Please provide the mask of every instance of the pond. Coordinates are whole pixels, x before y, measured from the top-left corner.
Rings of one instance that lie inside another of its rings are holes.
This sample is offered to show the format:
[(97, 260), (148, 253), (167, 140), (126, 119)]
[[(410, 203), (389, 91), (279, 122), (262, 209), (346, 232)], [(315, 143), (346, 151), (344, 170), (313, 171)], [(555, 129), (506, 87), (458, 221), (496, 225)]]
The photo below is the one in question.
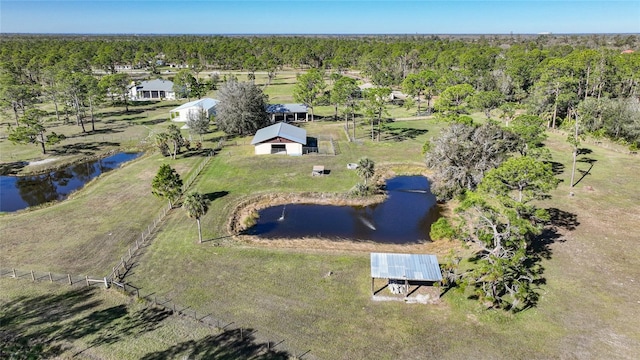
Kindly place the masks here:
[(339, 206), (304, 204), (292, 204), (270, 207), (259, 211), (259, 218), (255, 226), (249, 229), (247, 233), (264, 238), (293, 238), (316, 237), (332, 239), (345, 239), (397, 244), (412, 244), (430, 241), (429, 235), (430, 227), (440, 216), (435, 196), (431, 193), (428, 179), (422, 176), (399, 176), (386, 181), (388, 196), (384, 202), (364, 207), (360, 206)]
[(113, 169), (118, 168), (121, 164), (139, 157), (143, 153), (118, 153), (105, 158), (72, 165), (62, 169), (39, 175), (27, 176), (0, 176), (0, 212), (11, 212), (57, 200), (62, 200), (68, 197), (70, 193), (81, 188), (88, 182), (101, 174)]

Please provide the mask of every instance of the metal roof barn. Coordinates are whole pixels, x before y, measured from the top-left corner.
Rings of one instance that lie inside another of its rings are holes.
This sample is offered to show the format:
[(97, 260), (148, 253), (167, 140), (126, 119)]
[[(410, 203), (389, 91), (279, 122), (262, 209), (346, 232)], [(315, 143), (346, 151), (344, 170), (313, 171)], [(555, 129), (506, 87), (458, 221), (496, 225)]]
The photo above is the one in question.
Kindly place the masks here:
[(278, 123), (258, 130), (255, 135), (251, 143), (253, 145), (268, 141), (272, 139), (280, 137), (305, 145), (307, 141), (306, 136), (306, 130), (299, 128), (295, 126), (284, 123)]

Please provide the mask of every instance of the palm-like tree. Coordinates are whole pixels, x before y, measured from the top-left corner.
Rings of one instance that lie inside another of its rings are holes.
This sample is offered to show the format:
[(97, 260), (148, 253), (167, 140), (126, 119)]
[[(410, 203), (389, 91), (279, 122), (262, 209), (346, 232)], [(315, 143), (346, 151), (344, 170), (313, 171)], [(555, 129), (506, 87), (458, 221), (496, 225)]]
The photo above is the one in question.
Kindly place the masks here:
[(375, 172), (375, 163), (370, 159), (366, 157), (362, 157), (358, 162), (358, 166), (356, 169), (358, 175), (364, 179), (364, 184), (366, 187), (367, 183), (367, 180), (373, 176)]
[(209, 206), (209, 200), (201, 194), (197, 192), (194, 192), (187, 195), (183, 203), (183, 207), (186, 211), (188, 216), (191, 218), (195, 218), (197, 222), (199, 239), (199, 243), (202, 243), (202, 238), (200, 218), (205, 215), (208, 210)]

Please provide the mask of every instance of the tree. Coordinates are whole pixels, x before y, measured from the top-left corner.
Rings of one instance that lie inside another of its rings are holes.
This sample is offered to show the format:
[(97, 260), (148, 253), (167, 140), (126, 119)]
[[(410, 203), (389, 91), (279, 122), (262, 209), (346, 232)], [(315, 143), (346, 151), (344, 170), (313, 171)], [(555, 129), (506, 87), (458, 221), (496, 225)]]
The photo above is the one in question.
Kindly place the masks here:
[[(347, 104), (351, 100), (354, 98), (354, 94), (358, 91), (358, 87), (356, 83), (355, 79), (337, 74), (335, 74), (339, 76), (335, 81), (332, 89), (330, 93), (330, 101), (335, 105), (335, 110), (334, 119), (337, 120), (338, 113), (338, 109), (339, 105)], [(345, 118), (345, 122), (348, 121), (346, 116)]]
[(478, 187), (478, 191), (489, 194), (494, 195), (507, 207), (515, 209), (519, 217), (531, 220), (536, 222), (536, 208), (531, 206), (530, 203), (535, 200), (541, 200), (549, 197), (548, 193), (557, 186), (559, 181), (555, 178), (550, 163), (545, 163), (528, 156), (523, 156), (508, 159), (498, 167), (487, 172), (487, 173)]
[(16, 124), (17, 126), (20, 113), (24, 114), (28, 106), (35, 102), (37, 97), (37, 89), (35, 86), (26, 84), (19, 82), (15, 75), (4, 69), (0, 68), (0, 107), (9, 107), (13, 110)]
[(218, 93), (219, 102), (216, 107), (216, 123), (219, 129), (228, 134), (241, 135), (253, 134), (259, 129), (267, 125), (269, 121), (266, 111), (266, 97), (260, 89), (252, 84), (231, 79), (222, 85)]
[(130, 78), (128, 74), (124, 73), (119, 73), (115, 74), (109, 74), (102, 77), (99, 81), (99, 87), (106, 93), (111, 94), (112, 101), (116, 98), (122, 101), (125, 107), (125, 111), (128, 112), (129, 111), (128, 107)]
[(182, 205), (185, 210), (190, 218), (195, 218), (197, 222), (199, 241), (199, 243), (202, 243), (202, 236), (200, 219), (207, 213), (209, 206), (209, 201), (206, 197), (201, 194), (197, 192), (192, 192), (186, 196)]
[(160, 132), (162, 133), (157, 133), (154, 138), (155, 145), (156, 145), (161, 152), (162, 155), (166, 157), (170, 155), (170, 151), (168, 143), (169, 141), (169, 134), (165, 132)]
[(46, 118), (47, 112), (37, 109), (28, 109), (25, 113), (19, 120), (19, 125), (14, 128), (10, 126), (8, 139), (14, 143), (27, 144), (29, 143), (40, 144), (43, 154), (46, 154), (46, 145), (53, 145), (58, 143), (65, 139), (64, 134), (57, 134), (54, 132), (45, 136), (46, 128), (46, 123), (52, 120)]
[(189, 69), (180, 69), (174, 78), (173, 83), (173, 90), (178, 98), (186, 98), (189, 100), (194, 95), (192, 91), (192, 85), (197, 82)]
[(468, 99), (475, 91), (471, 85), (467, 84), (460, 84), (458, 85), (450, 86), (444, 90), (434, 104), (434, 108), (445, 115), (466, 113)]
[(159, 169), (158, 172), (152, 181), (152, 194), (158, 197), (168, 200), (170, 210), (173, 206), (173, 202), (181, 195), (183, 183), (177, 171), (167, 164), (162, 164)]
[(210, 119), (205, 110), (201, 109), (200, 111), (194, 112), (190, 112), (188, 115), (188, 119), (186, 123), (188, 127), (190, 132), (194, 134), (198, 134), (201, 142), (203, 138), (203, 135), (209, 132)]
[(375, 162), (367, 157), (364, 157), (358, 160), (356, 171), (359, 176), (363, 178), (365, 187), (367, 186), (368, 179), (372, 178), (375, 173)]
[(382, 115), (388, 115), (388, 111), (386, 109), (386, 104), (391, 92), (391, 88), (382, 88), (377, 88), (367, 89), (364, 94), (365, 96), (364, 106), (365, 114), (370, 118), (371, 126), (371, 136), (374, 141), (374, 120), (377, 120), (378, 128), (377, 140), (380, 141)]
[(510, 130), (519, 137), (518, 150), (523, 157), (527, 155), (538, 158), (549, 156), (548, 151), (543, 151), (543, 142), (547, 137), (545, 130), (545, 120), (535, 115), (518, 115), (513, 121)]
[(302, 103), (309, 107), (311, 110), (311, 118), (314, 122), (314, 108), (318, 103), (325, 90), (326, 86), (322, 72), (317, 69), (312, 69), (305, 73), (297, 75), (297, 80), (293, 90), (293, 96), (295, 101)]
[(499, 107), (502, 102), (504, 101), (504, 97), (502, 93), (498, 91), (481, 91), (473, 94), (470, 98), (469, 102), (471, 105), (473, 107), (483, 111), (487, 119), (491, 119), (491, 111)]
[(433, 191), (440, 200), (447, 200), (461, 194), (466, 190), (474, 190), (480, 182), (486, 172), (496, 167), (506, 159), (508, 153), (514, 150), (517, 142), (514, 136), (493, 123), (487, 123), (479, 126), (460, 124), (453, 124), (443, 130), (440, 136), (431, 143), (425, 157), (426, 163), (434, 172), (434, 184)]
[(488, 303), (493, 308), (503, 308), (515, 311), (535, 303), (537, 299), (534, 283), (541, 269), (535, 262), (533, 256), (527, 252), (528, 245), (535, 236), (541, 233), (541, 227), (524, 218), (519, 217), (516, 210), (503, 205), (500, 201), (480, 192), (468, 191), (456, 211), (459, 217), (461, 239), (465, 242), (472, 244), (475, 251), (470, 263), (470, 269), (462, 275), (463, 285), (472, 287), (479, 301)]
[(168, 140), (172, 142), (173, 146), (173, 151), (172, 158), (175, 159), (181, 148), (184, 144), (184, 139), (179, 128), (174, 124), (170, 124), (168, 127)]
[(413, 97), (417, 98), (418, 113), (420, 113), (421, 98), (422, 94), (427, 100), (427, 107), (430, 111), (430, 101), (434, 94), (438, 76), (433, 70), (425, 70), (415, 74), (408, 74), (402, 84), (403, 92)]

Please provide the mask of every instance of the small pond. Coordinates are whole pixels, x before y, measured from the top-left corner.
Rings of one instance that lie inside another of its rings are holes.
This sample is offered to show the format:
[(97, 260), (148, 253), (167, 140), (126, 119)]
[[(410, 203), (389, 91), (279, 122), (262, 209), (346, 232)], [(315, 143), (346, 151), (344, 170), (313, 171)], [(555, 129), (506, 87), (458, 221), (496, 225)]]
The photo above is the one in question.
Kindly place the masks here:
[(365, 207), (357, 206), (339, 206), (304, 204), (292, 204), (270, 207), (259, 211), (259, 218), (256, 225), (249, 229), (247, 233), (264, 238), (293, 238), (316, 237), (335, 239), (366, 240), (382, 243), (405, 244), (420, 243), (430, 240), (429, 235), (430, 227), (440, 216), (435, 196), (431, 193), (428, 180), (422, 176), (401, 176), (387, 180), (386, 187), (389, 196), (384, 202)]
[(29, 176), (0, 176), (0, 212), (11, 212), (53, 201), (65, 199), (72, 192), (79, 189), (92, 179), (107, 171), (117, 168), (122, 164), (138, 157), (143, 153), (119, 153), (105, 158), (72, 165), (62, 169), (39, 175)]

